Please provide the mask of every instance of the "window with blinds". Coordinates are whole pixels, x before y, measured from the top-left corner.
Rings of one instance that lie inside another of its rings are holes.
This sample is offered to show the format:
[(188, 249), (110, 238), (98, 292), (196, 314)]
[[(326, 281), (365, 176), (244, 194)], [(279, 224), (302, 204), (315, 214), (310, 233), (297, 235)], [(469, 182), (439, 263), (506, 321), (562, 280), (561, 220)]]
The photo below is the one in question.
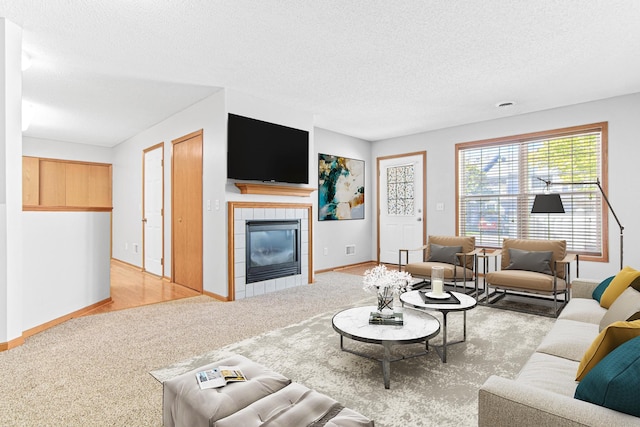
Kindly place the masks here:
[[(600, 181), (606, 193), (606, 168), (603, 164), (607, 138), (607, 122), (590, 125), (526, 135), (460, 144), (456, 145), (457, 168), (458, 208), (457, 216), (459, 236), (476, 236), (476, 245), (486, 247), (501, 247), (503, 238), (550, 239), (566, 239), (569, 251), (588, 256), (593, 260), (607, 258), (607, 216), (603, 214), (604, 205), (596, 181)], [(544, 192), (560, 194), (565, 210), (565, 214), (530, 214), (535, 195)], [(552, 183), (548, 189), (545, 180)]]

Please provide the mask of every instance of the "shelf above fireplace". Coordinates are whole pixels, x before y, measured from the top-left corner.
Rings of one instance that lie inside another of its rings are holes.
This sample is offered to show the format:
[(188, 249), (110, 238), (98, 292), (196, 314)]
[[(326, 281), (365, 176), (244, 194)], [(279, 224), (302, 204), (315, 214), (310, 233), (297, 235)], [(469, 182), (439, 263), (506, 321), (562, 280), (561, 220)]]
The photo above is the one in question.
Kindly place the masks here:
[(251, 194), (272, 195), (291, 196), (306, 197), (316, 190), (315, 188), (289, 186), (266, 184), (238, 183), (234, 185), (239, 188), (242, 194)]

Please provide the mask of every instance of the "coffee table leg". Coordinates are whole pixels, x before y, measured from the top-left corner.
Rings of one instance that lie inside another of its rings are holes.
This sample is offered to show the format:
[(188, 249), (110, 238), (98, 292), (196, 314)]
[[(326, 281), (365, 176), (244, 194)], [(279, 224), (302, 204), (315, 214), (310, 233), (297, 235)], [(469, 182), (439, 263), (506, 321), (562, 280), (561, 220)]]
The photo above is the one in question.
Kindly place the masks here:
[(391, 344), (384, 341), (383, 346), (384, 350), (382, 364), (383, 376), (385, 389), (390, 389), (390, 371), (391, 349)]
[(466, 319), (466, 311), (463, 311), (463, 341), (466, 341), (467, 336)]
[(442, 359), (443, 363), (446, 363), (447, 355), (447, 316), (448, 312), (447, 311), (443, 311), (443, 350)]

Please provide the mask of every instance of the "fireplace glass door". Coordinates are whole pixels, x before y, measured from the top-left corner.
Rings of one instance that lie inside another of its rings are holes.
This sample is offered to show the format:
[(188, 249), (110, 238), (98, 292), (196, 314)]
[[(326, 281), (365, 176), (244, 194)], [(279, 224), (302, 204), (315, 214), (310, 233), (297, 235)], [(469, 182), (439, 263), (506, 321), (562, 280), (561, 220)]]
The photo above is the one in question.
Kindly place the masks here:
[(300, 256), (301, 243), (300, 238), (300, 220), (286, 220), (281, 221), (246, 221), (246, 284), (299, 274), (301, 273)]

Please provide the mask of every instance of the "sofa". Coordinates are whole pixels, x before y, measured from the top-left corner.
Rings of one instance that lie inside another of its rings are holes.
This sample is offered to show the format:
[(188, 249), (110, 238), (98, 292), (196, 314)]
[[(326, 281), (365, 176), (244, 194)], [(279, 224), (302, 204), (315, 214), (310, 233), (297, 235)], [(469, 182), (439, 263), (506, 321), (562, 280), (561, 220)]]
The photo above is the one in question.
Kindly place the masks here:
[[(574, 397), (579, 386), (589, 387), (585, 376), (581, 382), (576, 381), (578, 370), (584, 367), (597, 344), (610, 331), (616, 331), (618, 326), (639, 325), (638, 313), (629, 317), (628, 313), (616, 322), (615, 315), (619, 316), (620, 306), (630, 301), (626, 293), (609, 303), (609, 309), (602, 306), (600, 301), (604, 301), (604, 295), (599, 295), (601, 300), (594, 299), (615, 277), (602, 281), (574, 279), (571, 285), (572, 298), (558, 317), (553, 326), (516, 377), (512, 379), (496, 376), (489, 377), (478, 392), (478, 425), (483, 427), (514, 426), (640, 426), (640, 417), (619, 411), (596, 404)], [(635, 378), (633, 384), (625, 384), (635, 409), (640, 411), (640, 385)], [(638, 280), (634, 280), (635, 289), (628, 286), (625, 292), (635, 292), (640, 296), (640, 272), (636, 272)], [(638, 331), (633, 331), (638, 337), (629, 339), (628, 344), (636, 344), (635, 360), (640, 358)], [(637, 377), (640, 372), (640, 363), (630, 367)], [(598, 393), (609, 393), (608, 387), (599, 387)], [(600, 359), (592, 370), (596, 369), (606, 359)], [(615, 321), (608, 328), (609, 320)]]

